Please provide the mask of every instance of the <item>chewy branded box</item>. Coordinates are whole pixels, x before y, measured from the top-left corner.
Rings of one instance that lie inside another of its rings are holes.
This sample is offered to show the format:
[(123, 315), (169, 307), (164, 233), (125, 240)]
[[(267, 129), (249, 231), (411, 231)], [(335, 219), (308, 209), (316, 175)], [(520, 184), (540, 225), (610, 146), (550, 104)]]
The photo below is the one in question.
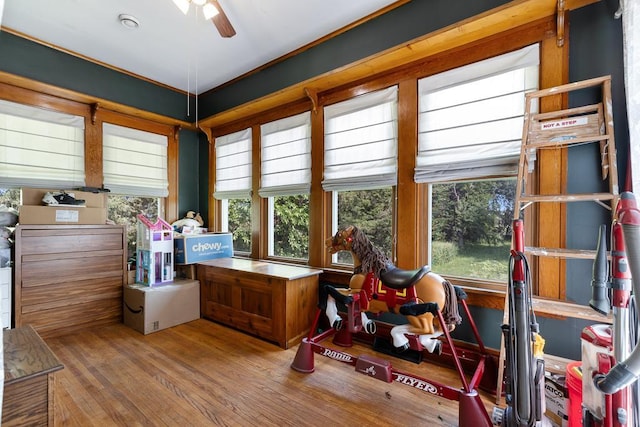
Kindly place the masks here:
[(124, 324), (146, 335), (153, 332), (168, 328), (200, 318), (200, 291), (199, 280), (176, 280), (161, 286), (151, 287), (140, 285), (125, 285), (123, 291), (123, 300)]
[(174, 237), (175, 255), (175, 262), (178, 264), (191, 264), (216, 258), (233, 257), (233, 245), (231, 233), (207, 233), (205, 234), (183, 235)]
[(94, 193), (71, 190), (65, 190), (69, 193), (73, 193), (75, 198), (85, 200), (86, 207), (56, 206), (44, 206), (42, 200), (43, 197), (46, 192), (55, 192), (61, 190), (48, 190), (44, 189), (22, 188), (22, 204), (19, 209), (19, 224), (105, 224), (107, 218), (106, 199), (105, 193)]
[(547, 372), (545, 374), (545, 400), (546, 408), (545, 415), (554, 427), (568, 427), (568, 402), (569, 404), (568, 391), (566, 385), (566, 378), (567, 377)]

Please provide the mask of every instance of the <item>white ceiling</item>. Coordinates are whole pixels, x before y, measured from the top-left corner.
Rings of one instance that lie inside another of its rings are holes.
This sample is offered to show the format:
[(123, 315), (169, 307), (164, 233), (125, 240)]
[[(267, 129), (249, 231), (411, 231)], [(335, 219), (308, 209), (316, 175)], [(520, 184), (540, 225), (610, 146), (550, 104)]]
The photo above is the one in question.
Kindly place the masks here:
[[(396, 1), (392, 0), (218, 0), (237, 33), (233, 38), (222, 38), (211, 21), (206, 21), (193, 4), (187, 17), (175, 6), (172, 0), (4, 0), (4, 14), (0, 16), (2, 26), (57, 47), (172, 87), (193, 93), (201, 93), (241, 75), (358, 20)], [(139, 29), (126, 29), (117, 19), (120, 14), (134, 15), (140, 22)]]

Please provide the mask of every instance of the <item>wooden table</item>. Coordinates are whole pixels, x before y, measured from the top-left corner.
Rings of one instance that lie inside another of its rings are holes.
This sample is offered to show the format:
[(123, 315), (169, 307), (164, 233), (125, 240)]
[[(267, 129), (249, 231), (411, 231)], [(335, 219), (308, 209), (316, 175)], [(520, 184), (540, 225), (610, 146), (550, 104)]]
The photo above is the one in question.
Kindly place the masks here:
[(311, 327), (317, 304), (319, 275), (322, 270), (305, 267), (234, 258), (221, 258), (203, 262), (197, 264), (197, 277), (201, 284), (201, 315), (205, 318), (220, 322), (268, 340), (276, 342), (285, 349), (299, 342)]
[(54, 373), (64, 367), (42, 339), (30, 325), (3, 331), (4, 359), (4, 392), (2, 408), (2, 426), (47, 425), (53, 425), (53, 389)]

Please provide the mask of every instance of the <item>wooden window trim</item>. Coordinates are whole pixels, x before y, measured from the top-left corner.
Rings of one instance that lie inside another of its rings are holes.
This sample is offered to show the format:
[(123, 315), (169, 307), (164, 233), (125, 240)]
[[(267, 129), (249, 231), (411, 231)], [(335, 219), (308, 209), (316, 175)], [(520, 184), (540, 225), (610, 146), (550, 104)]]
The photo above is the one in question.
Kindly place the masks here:
[[(323, 241), (331, 235), (331, 195), (323, 191), (321, 186), (323, 161), (323, 106), (346, 100), (356, 95), (399, 84), (399, 137), (397, 203), (401, 208), (397, 209), (396, 240), (401, 245), (394, 245), (397, 256), (397, 265), (402, 268), (413, 268), (425, 264), (428, 257), (426, 245), (428, 232), (426, 224), (428, 192), (427, 185), (413, 183), (413, 172), (417, 147), (417, 80), (421, 78), (524, 47), (534, 43), (541, 43), (540, 88), (566, 83), (568, 76), (568, 42), (558, 48), (555, 32), (556, 20), (550, 16), (498, 34), (425, 57), (408, 64), (346, 84), (317, 92), (316, 102), (317, 112), (312, 115), (312, 188), (310, 200), (310, 244), (309, 265), (322, 267), (331, 272), (330, 276), (343, 281), (342, 274), (349, 274), (348, 270), (331, 264), (331, 257), (326, 254)], [(452, 278), (454, 282), (469, 290), (473, 302), (483, 306), (503, 309), (505, 284), (487, 281)], [(258, 113), (254, 113), (211, 129), (212, 133), (220, 135), (289, 115), (302, 103), (308, 105), (308, 100), (296, 101)], [(545, 271), (544, 281), (554, 285), (551, 289), (541, 288), (541, 296), (559, 298), (565, 295), (564, 265), (557, 268)], [(262, 222), (253, 235), (253, 243), (259, 244), (260, 252), (253, 252), (251, 256), (257, 258), (266, 253), (266, 220), (254, 210), (255, 218)], [(527, 239), (539, 241), (545, 239), (539, 232), (541, 223), (562, 224), (562, 217), (557, 217), (549, 223), (547, 213), (544, 220), (538, 219), (528, 226)], [(557, 182), (556, 170), (544, 169), (536, 181), (542, 190), (550, 182)], [(549, 161), (562, 167), (566, 159), (560, 150)], [(553, 231), (546, 230), (557, 236), (561, 230), (556, 227)], [(266, 206), (262, 203), (258, 209), (266, 213)], [(259, 168), (254, 167), (254, 176), (259, 176)], [(259, 155), (254, 154), (254, 161), (259, 164)], [(256, 193), (260, 182), (256, 182), (253, 188)], [(341, 76), (332, 75), (337, 81)], [(569, 35), (567, 26), (564, 35)]]
[(167, 154), (168, 168), (169, 196), (164, 199), (164, 217), (170, 221), (178, 219), (177, 205), (178, 195), (178, 131), (176, 126), (134, 116), (97, 107), (96, 104), (88, 104), (21, 87), (15, 86), (5, 83), (0, 83), (1, 98), (10, 101), (81, 116), (85, 117), (85, 182), (87, 186), (101, 187), (103, 182), (102, 157), (102, 122), (108, 122), (168, 136), (168, 150)]

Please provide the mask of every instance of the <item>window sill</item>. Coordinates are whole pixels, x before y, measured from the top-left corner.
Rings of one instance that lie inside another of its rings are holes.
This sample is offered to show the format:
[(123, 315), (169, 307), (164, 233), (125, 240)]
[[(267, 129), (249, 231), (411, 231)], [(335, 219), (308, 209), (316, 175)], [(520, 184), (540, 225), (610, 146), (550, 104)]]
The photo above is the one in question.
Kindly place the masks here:
[[(601, 315), (590, 307), (570, 302), (564, 301), (547, 299), (534, 296), (532, 302), (533, 308), (537, 315), (545, 317), (563, 320), (567, 318), (573, 318), (587, 320), (599, 323), (612, 323), (612, 316)], [(483, 288), (466, 286), (462, 286), (468, 296), (468, 305), (504, 310), (505, 292), (485, 289)]]

